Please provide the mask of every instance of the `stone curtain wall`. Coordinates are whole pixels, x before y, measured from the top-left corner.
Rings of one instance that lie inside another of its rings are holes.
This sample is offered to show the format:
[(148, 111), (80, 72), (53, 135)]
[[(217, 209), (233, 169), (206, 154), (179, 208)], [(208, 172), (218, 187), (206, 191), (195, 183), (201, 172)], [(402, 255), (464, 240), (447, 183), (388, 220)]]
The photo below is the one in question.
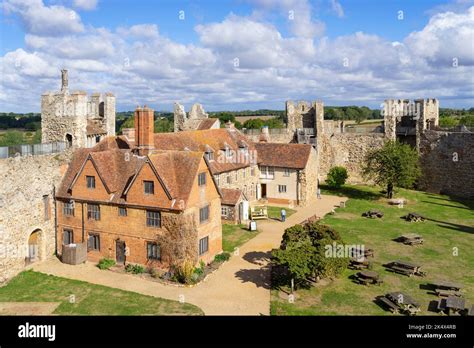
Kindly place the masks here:
[[(55, 243), (54, 224), (54, 206), (53, 189), (54, 185), (58, 186), (66, 169), (71, 154), (69, 151), (60, 154), (20, 157), (5, 159), (0, 160), (0, 283), (9, 279), (25, 268), (25, 259), (28, 255), (28, 241), (30, 234), (40, 229), (38, 255), (41, 261), (53, 256)], [(49, 219), (45, 219), (45, 195), (49, 205)]]
[(427, 130), (420, 137), (420, 150), (422, 170), (423, 174), (420, 181), (420, 189), (435, 193), (439, 193), (468, 198), (474, 198), (474, 133), (460, 133), (431, 131)]
[(318, 185), (318, 157), (315, 149), (311, 151), (310, 157), (307, 164), (305, 169), (299, 172), (300, 192), (300, 199), (299, 206), (306, 206), (311, 198), (316, 196)]
[(318, 143), (319, 147), (318, 156), (319, 154), (319, 180), (324, 181), (330, 168), (334, 166), (344, 166), (348, 171), (349, 176), (348, 183), (361, 183), (365, 182), (361, 171), (365, 156), (369, 150), (371, 150), (382, 147), (386, 140), (383, 134), (336, 133), (332, 135), (323, 135)]

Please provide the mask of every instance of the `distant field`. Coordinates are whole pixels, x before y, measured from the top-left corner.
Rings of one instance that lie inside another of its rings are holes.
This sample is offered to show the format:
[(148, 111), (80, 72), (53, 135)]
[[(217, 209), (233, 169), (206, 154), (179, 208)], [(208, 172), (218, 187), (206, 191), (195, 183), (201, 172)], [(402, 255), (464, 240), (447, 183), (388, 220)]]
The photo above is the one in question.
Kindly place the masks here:
[(253, 119), (260, 119), (264, 121), (278, 117), (276, 116), (268, 115), (266, 116), (261, 116), (255, 115), (253, 116), (239, 116), (235, 117), (236, 120), (242, 123), (243, 123), (248, 120)]

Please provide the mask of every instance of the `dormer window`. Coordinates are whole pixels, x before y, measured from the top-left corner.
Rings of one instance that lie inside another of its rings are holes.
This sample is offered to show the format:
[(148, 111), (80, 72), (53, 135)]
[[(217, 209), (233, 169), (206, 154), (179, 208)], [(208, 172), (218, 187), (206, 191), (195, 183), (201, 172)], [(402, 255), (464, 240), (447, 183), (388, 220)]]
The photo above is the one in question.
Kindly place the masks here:
[(205, 155), (206, 159), (209, 161), (215, 160), (214, 159), (214, 152), (210, 147), (206, 146)]
[(88, 190), (89, 189), (95, 189), (96, 185), (95, 180), (95, 176), (86, 176), (86, 181)]
[(149, 195), (150, 194), (154, 194), (154, 182), (152, 181), (144, 181), (144, 193)]

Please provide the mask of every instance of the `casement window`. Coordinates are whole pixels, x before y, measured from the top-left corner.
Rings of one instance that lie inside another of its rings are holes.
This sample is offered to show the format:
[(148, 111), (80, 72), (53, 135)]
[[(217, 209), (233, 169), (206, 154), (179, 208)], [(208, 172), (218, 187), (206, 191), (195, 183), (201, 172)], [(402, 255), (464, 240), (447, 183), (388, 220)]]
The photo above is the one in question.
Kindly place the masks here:
[(285, 185), (278, 185), (278, 192), (281, 193), (286, 193), (287, 191), (287, 186)]
[(260, 178), (265, 179), (274, 179), (274, 169), (273, 167), (263, 166), (260, 169)]
[(72, 244), (74, 241), (73, 234), (73, 230), (71, 229), (63, 229), (63, 245), (65, 245)]
[(198, 176), (198, 184), (199, 186), (203, 186), (206, 185), (206, 174), (204, 171), (203, 173), (199, 173)]
[(125, 207), (119, 207), (118, 210), (118, 215), (124, 217), (128, 216), (127, 215), (127, 208)]
[(206, 157), (208, 161), (210, 161), (214, 160), (214, 152), (210, 151), (207, 151), (205, 154)]
[(97, 234), (89, 234), (88, 241), (88, 250), (95, 250), (100, 251), (100, 236)]
[(207, 236), (199, 240), (199, 255), (201, 255), (207, 252), (209, 247), (208, 242), (209, 242), (209, 238)]
[(289, 177), (291, 173), (291, 169), (287, 168), (284, 169), (284, 174), (282, 174), (286, 177)]
[(100, 220), (100, 206), (95, 204), (87, 204), (87, 216), (89, 220)]
[(231, 184), (232, 183), (232, 179), (230, 174), (227, 174), (226, 180), (227, 182), (227, 184)]
[(144, 193), (147, 194), (154, 194), (154, 182), (152, 181), (144, 181)]
[(209, 205), (206, 206), (200, 209), (199, 214), (199, 219), (200, 223), (203, 223), (209, 220)]
[(226, 206), (221, 206), (221, 217), (227, 217), (228, 215), (229, 208)]
[(154, 242), (147, 242), (147, 258), (151, 260), (161, 260), (161, 250), (160, 245)]
[(74, 203), (72, 202), (64, 202), (63, 205), (63, 215), (72, 216), (74, 216)]
[(95, 189), (96, 187), (96, 185), (95, 176), (86, 176), (86, 181), (88, 190), (89, 189)]
[(157, 211), (146, 211), (146, 225), (149, 227), (161, 227), (161, 213)]
[(232, 149), (228, 146), (227, 145), (224, 149), (225, 155), (227, 157), (232, 157)]

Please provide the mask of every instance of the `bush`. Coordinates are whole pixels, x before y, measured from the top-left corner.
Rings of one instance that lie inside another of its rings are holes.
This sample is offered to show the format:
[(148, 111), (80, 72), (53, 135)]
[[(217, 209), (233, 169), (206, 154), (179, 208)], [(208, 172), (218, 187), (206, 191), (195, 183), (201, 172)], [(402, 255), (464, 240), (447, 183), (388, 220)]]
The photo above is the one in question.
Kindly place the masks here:
[(214, 262), (221, 262), (228, 261), (230, 258), (230, 253), (226, 252), (223, 252), (223, 253), (216, 255), (214, 259)]
[(335, 166), (330, 169), (326, 180), (327, 185), (332, 188), (339, 188), (343, 185), (344, 185), (348, 177), (347, 171), (345, 167), (339, 166)]
[(116, 262), (112, 259), (105, 258), (101, 259), (97, 265), (98, 268), (102, 270), (107, 269), (108, 269), (116, 264)]
[(138, 274), (143, 273), (145, 272), (145, 268), (143, 266), (139, 265), (127, 264), (125, 267), (125, 271), (134, 274)]
[(178, 266), (176, 268), (175, 276), (178, 282), (185, 284), (189, 284), (192, 283), (192, 277), (194, 273), (195, 269), (193, 263), (189, 261), (185, 261), (185, 262)]

